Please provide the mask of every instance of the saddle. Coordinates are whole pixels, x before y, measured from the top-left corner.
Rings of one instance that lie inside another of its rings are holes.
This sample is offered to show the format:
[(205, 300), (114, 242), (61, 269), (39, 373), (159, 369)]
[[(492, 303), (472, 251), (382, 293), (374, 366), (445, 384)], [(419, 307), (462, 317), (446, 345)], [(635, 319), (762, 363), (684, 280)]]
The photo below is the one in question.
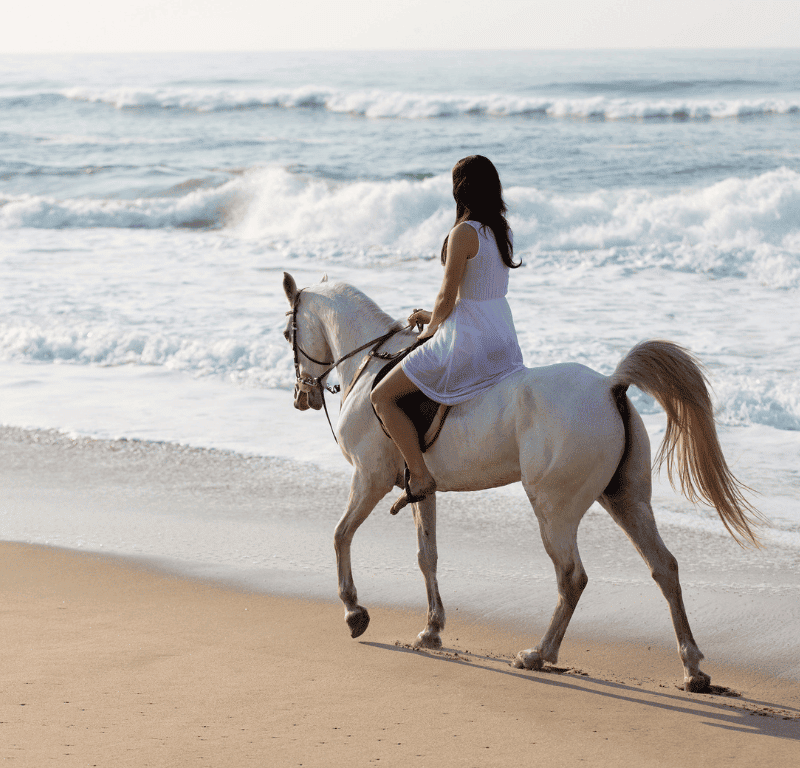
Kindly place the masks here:
[[(401, 398), (396, 403), (411, 421), (417, 431), (420, 450), (424, 453), (435, 443), (441, 431), (450, 409), (450, 405), (442, 405), (421, 392), (414, 392)], [(369, 360), (376, 358), (389, 361), (381, 369), (372, 384), (372, 390), (376, 387), (392, 369), (410, 352), (418, 347), (420, 343), (416, 343), (396, 355), (384, 355), (375, 349), (366, 357), (348, 390), (352, 387)], [(390, 436), (373, 406), (372, 411), (386, 436)]]
[[(423, 453), (434, 444), (440, 433), (451, 406), (438, 403), (429, 398), (421, 392), (417, 391), (399, 399), (397, 404), (409, 418), (412, 422), (417, 432), (420, 448)], [(372, 389), (398, 364), (419, 344), (414, 344), (389, 361), (378, 373), (373, 382)], [(389, 435), (373, 406), (373, 411), (378, 419), (385, 434)]]

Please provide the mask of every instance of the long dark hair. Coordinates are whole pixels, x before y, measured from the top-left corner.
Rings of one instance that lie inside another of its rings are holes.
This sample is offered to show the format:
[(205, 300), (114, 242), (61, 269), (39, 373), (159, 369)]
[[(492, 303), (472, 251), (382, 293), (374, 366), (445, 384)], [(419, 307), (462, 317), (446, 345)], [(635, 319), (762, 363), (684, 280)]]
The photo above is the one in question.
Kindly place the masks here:
[[(479, 155), (472, 155), (458, 161), (452, 170), (453, 184), (453, 194), (457, 207), (454, 226), (464, 221), (471, 220), (480, 222), (484, 227), (489, 227), (494, 234), (501, 257), (505, 265), (511, 268), (519, 267), (522, 263), (513, 261), (513, 246), (510, 229), (505, 216), (507, 209), (502, 196), (502, 188), (498, 172), (492, 162), (486, 157)], [(441, 263), (445, 264), (449, 234), (444, 241), (441, 252)]]

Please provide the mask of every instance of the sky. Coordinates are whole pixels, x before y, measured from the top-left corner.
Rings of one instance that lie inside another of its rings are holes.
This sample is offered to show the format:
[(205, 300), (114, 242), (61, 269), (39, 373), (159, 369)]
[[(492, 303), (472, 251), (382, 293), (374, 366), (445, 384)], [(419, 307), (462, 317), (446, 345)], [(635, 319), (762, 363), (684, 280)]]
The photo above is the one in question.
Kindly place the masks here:
[(622, 48), (739, 48), (800, 47), (800, 0), (520, 0), (121, 0), (16, 0), (5, 7), (0, 25), (0, 53), (179, 51), (370, 50), (402, 49), (411, 50)]

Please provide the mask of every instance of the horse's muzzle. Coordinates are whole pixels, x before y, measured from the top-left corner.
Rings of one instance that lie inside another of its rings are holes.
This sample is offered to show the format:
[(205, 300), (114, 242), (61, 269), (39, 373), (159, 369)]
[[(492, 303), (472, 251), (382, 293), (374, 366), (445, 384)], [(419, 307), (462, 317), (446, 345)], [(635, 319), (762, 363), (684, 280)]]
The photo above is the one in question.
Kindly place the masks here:
[(322, 394), (319, 387), (315, 387), (307, 381), (302, 380), (295, 383), (294, 396), (294, 406), (297, 410), (304, 411), (310, 409), (319, 410), (323, 407)]

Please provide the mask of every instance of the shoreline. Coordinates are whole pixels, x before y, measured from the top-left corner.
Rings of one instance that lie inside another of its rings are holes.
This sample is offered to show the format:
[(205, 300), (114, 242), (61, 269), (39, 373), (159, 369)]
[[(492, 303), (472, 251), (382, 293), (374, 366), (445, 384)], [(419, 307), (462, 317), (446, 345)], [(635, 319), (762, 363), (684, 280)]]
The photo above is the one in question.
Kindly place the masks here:
[(514, 630), (451, 613), (442, 651), (412, 651), (409, 646), (420, 620), (419, 612), (374, 605), (368, 635), (351, 641), (336, 603), (260, 594), (166, 573), (126, 559), (37, 546), (0, 543), (1, 616), (7, 643), (2, 675), (0, 753), (12, 765), (33, 766), (54, 758), (62, 765), (190, 766), (203, 760), (226, 765), (365, 765), (496, 766), (544, 762), (563, 767), (587, 759), (597, 766), (698, 764), (709, 765), (791, 765), (800, 739), (800, 685), (732, 667), (709, 663), (711, 677), (740, 696), (689, 694), (677, 689), (679, 666), (674, 653), (634, 643), (609, 644), (574, 636), (565, 640), (561, 664), (541, 673), (511, 669), (508, 656), (525, 641)]
[[(347, 500), (348, 477), (312, 465), (211, 449), (129, 440), (107, 441), (0, 427), (0, 534), (2, 539), (130, 558), (175, 574), (266, 594), (337, 601), (333, 530)], [(796, 551), (775, 544), (762, 551), (742, 550), (726, 535), (670, 525), (673, 512), (658, 521), (662, 536), (679, 561), (685, 602), (694, 634), (709, 662), (750, 668), (765, 676), (800, 682), (800, 579)], [(521, 489), (512, 486), (498, 492), (441, 495), (438, 505), (439, 585), (448, 617), (468, 616), (518, 630), (525, 638), (519, 649), (534, 646), (548, 624), (557, 597), (552, 563), (544, 552), (535, 519)], [(622, 638), (668, 651), (678, 665), (668, 607), (636, 551), (606, 513), (593, 507), (583, 520), (578, 538), (589, 582), (565, 637), (591, 637), (609, 643)], [(361, 603), (370, 611), (376, 604), (413, 610), (418, 617), (404, 641), (411, 642), (424, 623), (425, 591), (416, 556), (416, 536), (410, 516), (389, 516), (391, 495), (382, 501), (358, 532), (353, 543), (353, 572)]]

